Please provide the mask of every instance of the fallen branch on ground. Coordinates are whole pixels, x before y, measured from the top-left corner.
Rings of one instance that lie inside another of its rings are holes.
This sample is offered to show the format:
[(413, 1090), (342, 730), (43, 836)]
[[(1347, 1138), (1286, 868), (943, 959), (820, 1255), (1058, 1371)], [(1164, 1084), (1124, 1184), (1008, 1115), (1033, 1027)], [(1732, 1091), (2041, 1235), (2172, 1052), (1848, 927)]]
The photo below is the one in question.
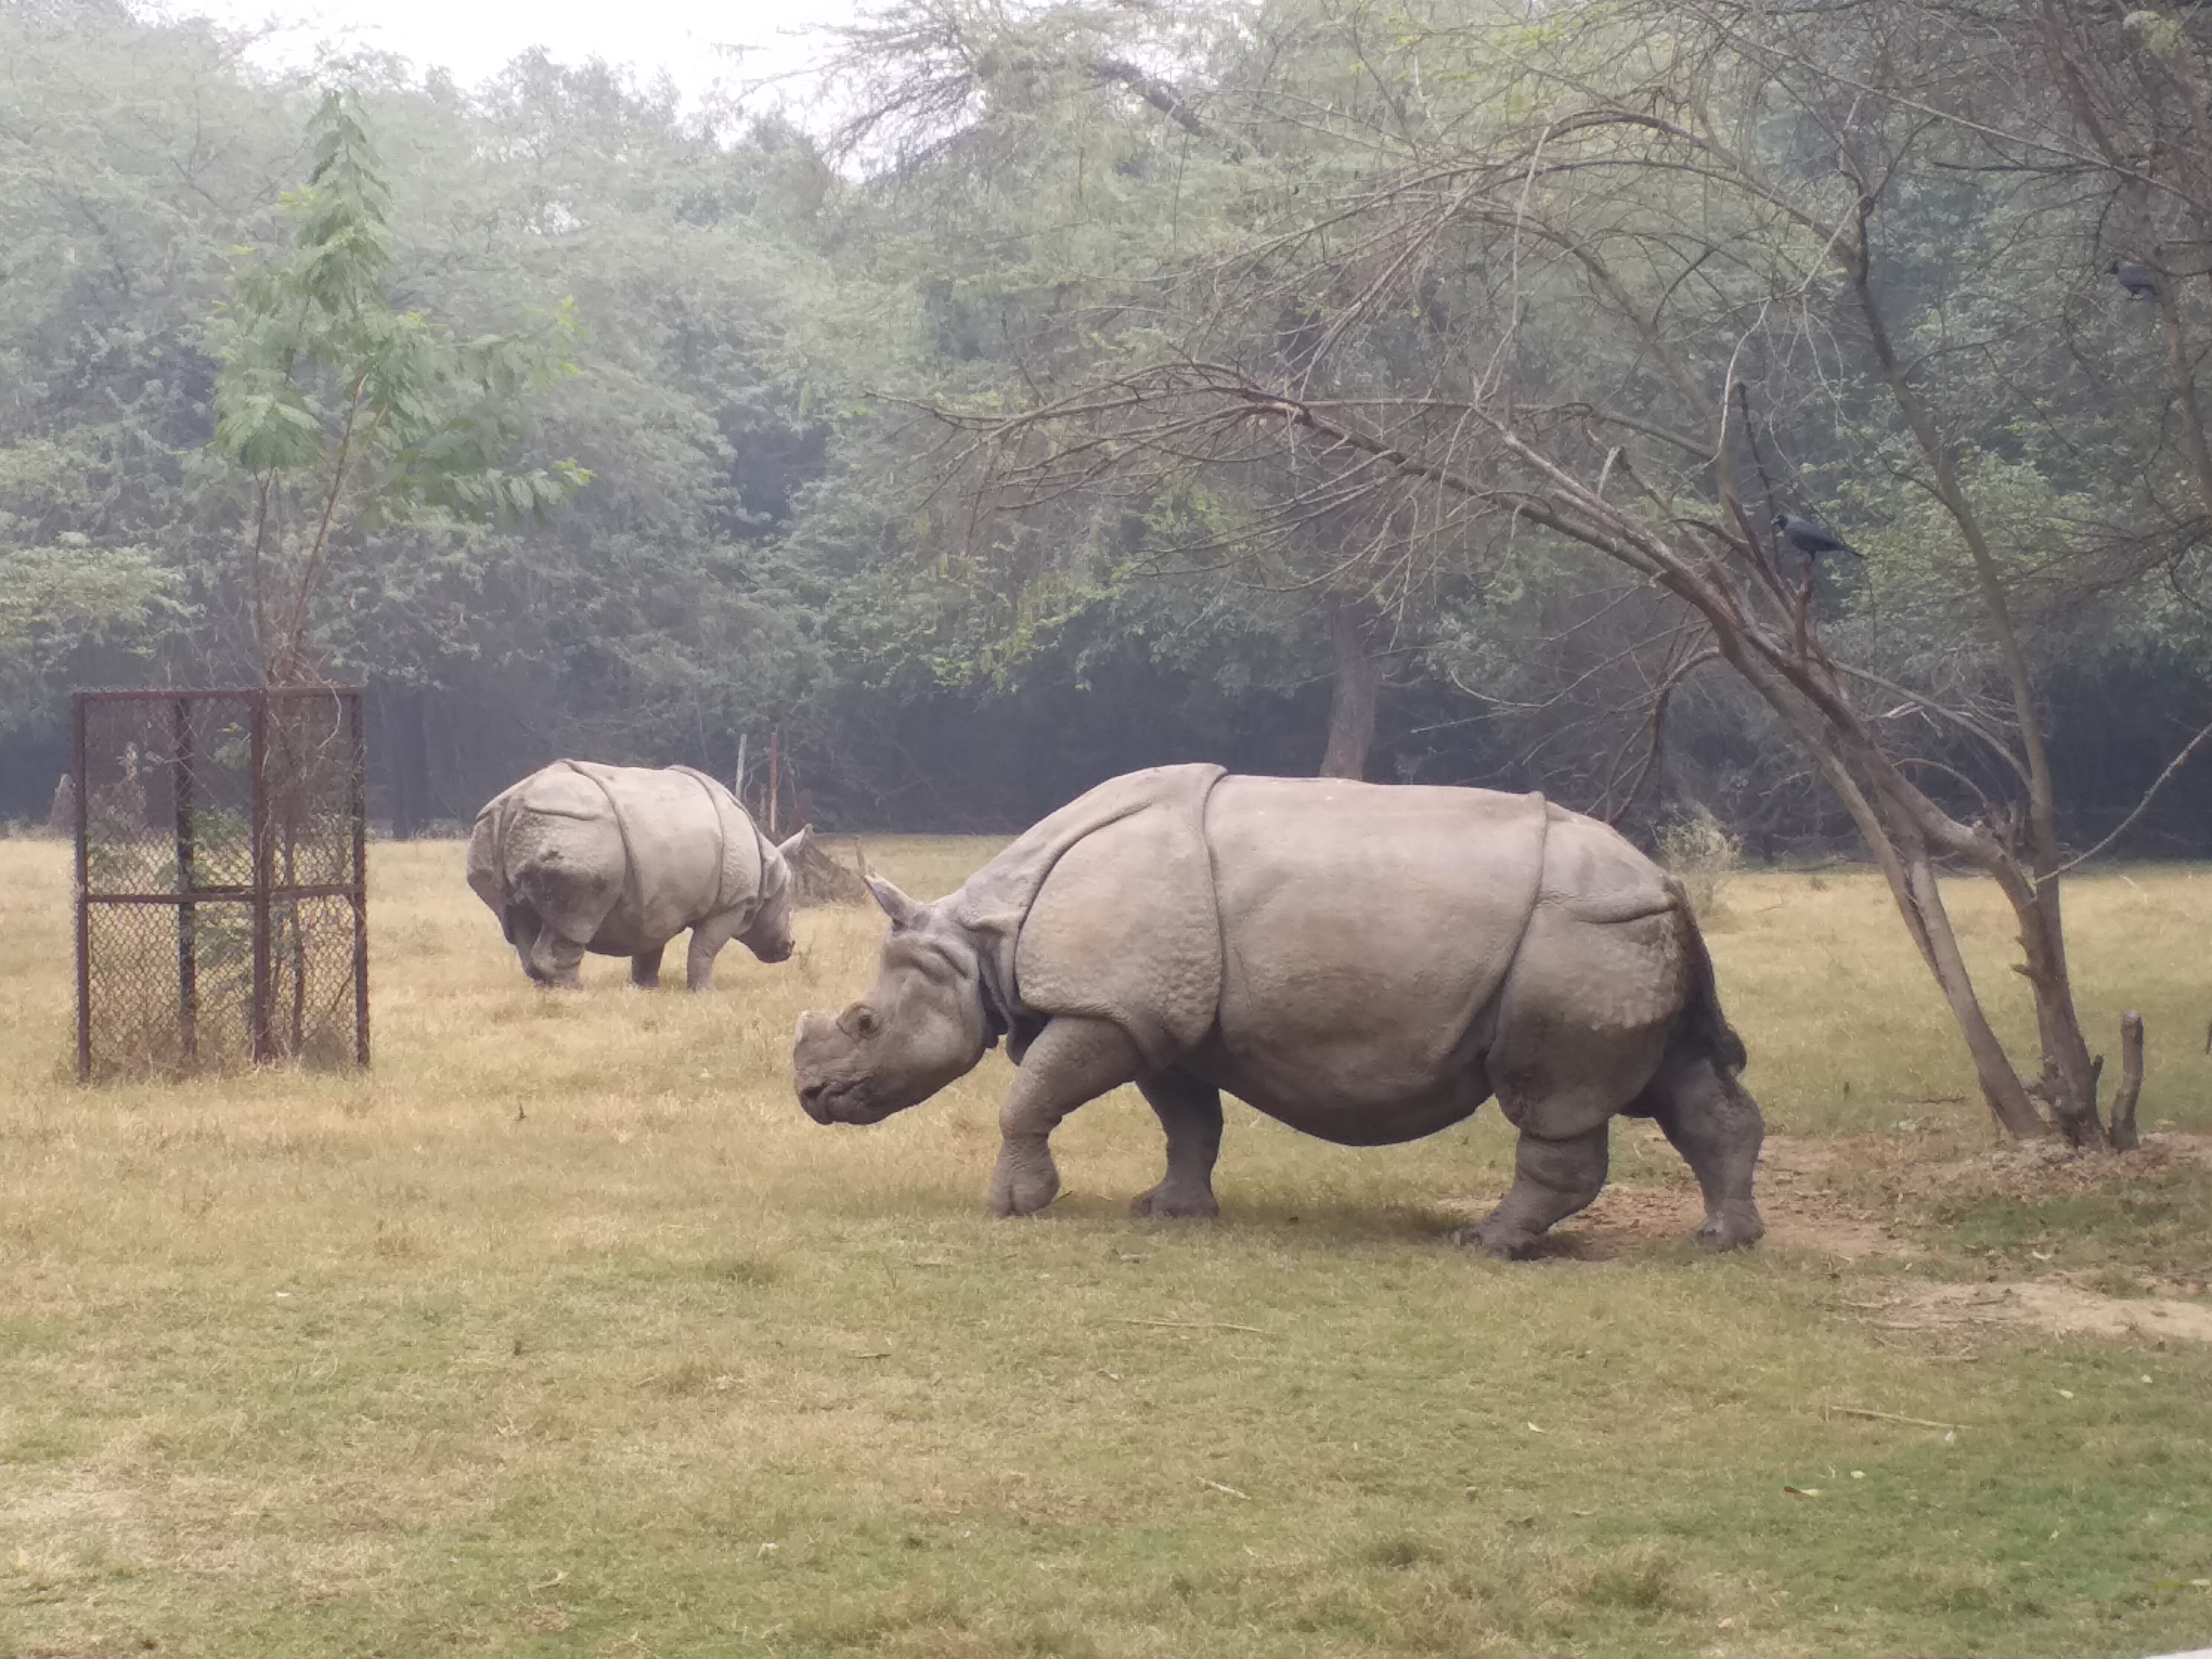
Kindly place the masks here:
[(1832, 1413), (1851, 1417), (1937, 1430), (1955, 1431), (1964, 1426), (1957, 1424), (1923, 1419), (1869, 1409), (1842, 1406), (1823, 1406), (1824, 1419)]

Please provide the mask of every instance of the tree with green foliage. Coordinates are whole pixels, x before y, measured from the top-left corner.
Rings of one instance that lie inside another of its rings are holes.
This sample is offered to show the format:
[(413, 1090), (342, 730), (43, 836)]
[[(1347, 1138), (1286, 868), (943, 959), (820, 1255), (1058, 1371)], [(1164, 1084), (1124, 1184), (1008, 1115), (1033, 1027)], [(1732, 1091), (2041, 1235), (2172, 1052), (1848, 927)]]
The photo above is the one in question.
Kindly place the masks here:
[(531, 331), (456, 339), (422, 312), (395, 310), (385, 290), (392, 263), (388, 188), (357, 98), (334, 91), (324, 96), (309, 125), (313, 166), (307, 185), (284, 200), (295, 245), (281, 264), (249, 255), (211, 333), (220, 362), (210, 455), (228, 470), (243, 507), (237, 581), (263, 676), (269, 684), (301, 684), (318, 676), (313, 631), (336, 564), (370, 529), (537, 515), (570, 498), (591, 477), (571, 459), (520, 471), (507, 466), (531, 395), (570, 371), (574, 319), (567, 308)]
[(78, 532), (64, 532), (48, 545), (0, 545), (0, 709), (24, 708), (38, 698), (48, 677), (84, 646), (128, 642), (143, 636), (173, 603), (173, 582), (144, 548), (96, 548)]
[[(1670, 441), (1704, 429), (1668, 352), (1712, 394), (1734, 355), (1757, 425), (1731, 476), (1757, 529), (1776, 505), (1826, 514), (1869, 561), (1818, 573), (1810, 620), (1830, 657), (1929, 696), (1969, 725), (1893, 700), (1873, 710), (1943, 811), (1968, 827), (2010, 787), (2016, 703), (1978, 615), (1972, 552), (1860, 343), (1847, 292), (1737, 190), (1620, 143), (1631, 126), (1554, 131), (1542, 167), (1449, 213), (1476, 159), (1595, 100), (1682, 127), (1752, 110), (1741, 149), (1812, 209), (1834, 210), (1834, 126), (1901, 107), (1869, 92), (1823, 100), (1812, 70), (1911, 70), (1932, 128), (1875, 214), (1880, 299), (2007, 583), (2048, 741), (2048, 821), (2071, 855), (2112, 834), (2212, 710), (2203, 479), (2191, 406), (2205, 330), (2197, 22), (2043, 12), (1998, 33), (1933, 0), (1923, 51), (1892, 0), (1786, 14), (1683, 0), (1625, 15), (1291, 0), (1227, 9), (933, 0), (859, 25), (838, 81), (876, 118), (818, 134), (530, 54), (474, 90), (368, 58), (345, 70), (380, 153), (386, 310), (564, 354), (576, 368), (518, 394), (503, 477), (574, 459), (596, 482), (554, 514), (378, 497), (386, 465), (358, 447), (334, 469), (353, 384), (329, 362), (299, 371), (320, 438), (232, 393), (282, 380), (272, 353), (240, 365), (240, 244), (305, 259), (282, 188), (317, 165), (299, 138), (317, 95), (250, 67), (246, 39), (96, 0), (0, 8), (0, 811), (40, 813), (62, 755), (67, 684), (248, 678), (279, 654), (334, 477), (339, 481), (300, 654), (370, 689), (374, 812), (402, 833), (465, 816), (491, 790), (559, 752), (728, 768), (777, 729), (817, 803), (846, 823), (1011, 828), (1112, 772), (1170, 758), (1540, 789), (1642, 836), (1706, 808), (1765, 855), (1848, 841), (1853, 820), (1764, 701), (1710, 658), (1704, 625), (1649, 575), (1430, 482), (1373, 489), (1381, 459), (1260, 420), (1227, 464), (1170, 478), (1116, 463), (990, 514), (959, 499), (939, 406), (989, 421), (1176, 348), (1346, 411), (1353, 398), (1413, 455), (1486, 368), (1524, 431), (1565, 442), (1576, 420), (1627, 419), (1583, 470), (1613, 501), (1644, 482), (1680, 509), (1713, 506), (1711, 465)], [(2120, 844), (2188, 854), (2204, 847), (2212, 770), (2180, 769)], [(208, 448), (220, 414), (245, 410), (306, 465), (258, 474)], [(264, 647), (252, 598), (259, 480), (282, 504), (262, 544)], [(2123, 254), (2159, 274), (2157, 302), (2130, 302), (2104, 270)]]
[(48, 6), (0, 8), (0, 222), (8, 228), (0, 269), (7, 303), (0, 308), (0, 735), (45, 743), (21, 768), (29, 784), (13, 803), (21, 811), (52, 786), (67, 685), (158, 674), (163, 647), (195, 629), (198, 617), (184, 571), (194, 529), (185, 459), (199, 447), (211, 368), (191, 345), (222, 280), (225, 246), (260, 233), (261, 185), (295, 123), (270, 119), (272, 100), (241, 82), (234, 51), (204, 26), (149, 27), (123, 9), (88, 0), (57, 0)]

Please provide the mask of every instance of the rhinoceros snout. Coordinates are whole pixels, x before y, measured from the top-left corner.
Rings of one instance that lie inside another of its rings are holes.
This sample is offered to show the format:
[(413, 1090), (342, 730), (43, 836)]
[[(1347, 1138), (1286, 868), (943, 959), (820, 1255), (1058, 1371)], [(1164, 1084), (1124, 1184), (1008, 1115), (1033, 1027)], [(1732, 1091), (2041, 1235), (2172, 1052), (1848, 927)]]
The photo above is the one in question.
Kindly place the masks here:
[(832, 1121), (828, 1107), (826, 1085), (815, 1084), (799, 1087), (798, 1091), (800, 1105), (811, 1118), (818, 1124), (827, 1125)]

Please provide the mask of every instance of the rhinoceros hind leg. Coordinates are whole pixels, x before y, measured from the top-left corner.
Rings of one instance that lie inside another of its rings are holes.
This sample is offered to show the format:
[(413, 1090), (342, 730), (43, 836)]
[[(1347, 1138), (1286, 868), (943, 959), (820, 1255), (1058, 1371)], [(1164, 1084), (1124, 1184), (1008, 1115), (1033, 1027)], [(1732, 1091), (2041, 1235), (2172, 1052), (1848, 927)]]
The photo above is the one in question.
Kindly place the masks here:
[(1218, 1090), (1184, 1073), (1171, 1072), (1139, 1081), (1139, 1088), (1160, 1120), (1166, 1139), (1166, 1170), (1162, 1181), (1132, 1201), (1133, 1214), (1165, 1218), (1214, 1218), (1220, 1210), (1212, 1188), (1212, 1173), (1218, 1157), (1223, 1127), (1223, 1114)]
[(1048, 1146), (1049, 1134), (1066, 1114), (1094, 1097), (1134, 1079), (1142, 1064), (1135, 1046), (1120, 1027), (1106, 1020), (1081, 1015), (1054, 1017), (1029, 1046), (1000, 1113), (1003, 1146), (990, 1183), (988, 1202), (993, 1214), (1001, 1217), (1030, 1215), (1045, 1208), (1060, 1192), (1057, 1171)]
[(634, 986), (641, 989), (658, 988), (665, 945), (635, 954), (631, 957), (631, 979)]
[(1455, 1231), (1452, 1241), (1506, 1259), (1524, 1260), (1537, 1253), (1542, 1236), (1553, 1224), (1589, 1206), (1603, 1187), (1607, 1172), (1609, 1124), (1602, 1122), (1589, 1131), (1563, 1139), (1545, 1139), (1523, 1132), (1517, 1145), (1515, 1182), (1499, 1204), (1483, 1222)]
[(1743, 1248), (1754, 1243), (1765, 1231), (1753, 1195), (1753, 1183), (1763, 1134), (1763, 1120), (1756, 1103), (1735, 1079), (1705, 1059), (1671, 1059), (1639, 1099), (1697, 1176), (1705, 1201), (1707, 1216), (1692, 1236), (1693, 1242), (1715, 1249)]

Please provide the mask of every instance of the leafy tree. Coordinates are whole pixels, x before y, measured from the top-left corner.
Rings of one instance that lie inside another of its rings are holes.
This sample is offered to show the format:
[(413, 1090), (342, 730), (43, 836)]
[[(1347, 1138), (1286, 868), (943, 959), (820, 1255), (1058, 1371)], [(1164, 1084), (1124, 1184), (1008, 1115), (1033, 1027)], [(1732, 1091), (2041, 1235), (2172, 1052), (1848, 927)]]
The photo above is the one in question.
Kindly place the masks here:
[(29, 710), (51, 691), (53, 677), (88, 646), (128, 645), (143, 637), (171, 604), (171, 578), (143, 548), (93, 548), (76, 532), (65, 532), (51, 545), (0, 547), (0, 711)]
[(0, 50), (7, 94), (0, 101), (0, 222), (9, 228), (0, 271), (9, 301), (0, 308), (0, 735), (33, 745), (21, 766), (0, 761), (0, 773), (29, 781), (9, 806), (36, 810), (30, 792), (52, 786), (65, 684), (134, 678), (197, 624), (182, 572), (195, 526), (185, 478), (186, 459), (204, 440), (212, 368), (192, 343), (223, 279), (226, 248), (256, 231), (261, 188), (276, 158), (295, 140), (267, 98), (239, 78), (234, 52), (203, 26), (150, 25), (98, 0), (58, 0), (46, 6), (0, 8)]
[[(380, 492), (358, 448), (333, 514), (301, 654), (371, 689), (375, 811), (403, 829), (465, 813), (516, 773), (561, 752), (727, 768), (776, 728), (817, 802), (849, 822), (1011, 827), (1114, 769), (1202, 753), (1252, 769), (1346, 771), (1542, 788), (1641, 833), (1704, 806), (1765, 851), (1857, 833), (1789, 727), (1712, 650), (1709, 625), (1646, 573), (1279, 415), (1192, 426), (1176, 465), (1092, 423), (1081, 448), (978, 511), (976, 463), (920, 412), (943, 407), (986, 429), (1083, 386), (1184, 360), (1229, 368), (1419, 459), (1486, 454), (1485, 410), (1694, 550), (1730, 489), (1756, 532), (1776, 505), (1826, 514), (1869, 557), (1814, 574), (1808, 641), (1936, 708), (1850, 682), (1923, 792), (1966, 827), (2014, 798), (2020, 720), (1966, 538), (1879, 372), (1847, 281), (1784, 207), (1850, 220), (1834, 158), (1911, 134), (1902, 97), (1926, 119), (1874, 211), (1876, 297), (2004, 581), (2045, 735), (2051, 826), (2070, 857), (2113, 831), (2212, 712), (2203, 486), (2188, 409), (2205, 328), (2196, 19), (2040, 12), (1993, 32), (1972, 9), (1869, 0), (1787, 15), (1701, 0), (1556, 15), (1288, 0), (1228, 10), (930, 0), (853, 32), (842, 80), (872, 118), (837, 133), (682, 110), (665, 90), (529, 56), (473, 94), (375, 59), (347, 70), (378, 142), (385, 311), (566, 356), (485, 470), (505, 477), (569, 455), (597, 481), (556, 514)], [(300, 139), (313, 97), (244, 67), (240, 40), (93, 0), (0, 9), (0, 811), (43, 811), (69, 682), (230, 678), (266, 664), (251, 603), (254, 476), (211, 453), (221, 347), (240, 343), (238, 245), (305, 260), (281, 187), (317, 165)], [(284, 538), (264, 558), (264, 620), (281, 635), (325, 494), (350, 383), (306, 362), (323, 459), (282, 473)], [(2212, 769), (2179, 769), (2120, 844), (2201, 848)], [(1731, 141), (1770, 191), (1706, 175), (1653, 120)], [(2126, 254), (2160, 274), (2157, 302), (2128, 301), (2103, 267)], [(1734, 361), (1725, 458), (1705, 434)]]
[(527, 398), (568, 369), (573, 320), (565, 310), (532, 332), (456, 339), (422, 312), (393, 310), (384, 291), (392, 263), (388, 190), (357, 100), (337, 91), (324, 97), (309, 126), (313, 165), (306, 187), (285, 198), (295, 246), (283, 264), (247, 263), (211, 334), (220, 362), (211, 455), (232, 471), (243, 506), (240, 586), (264, 678), (272, 684), (296, 684), (316, 676), (312, 631), (334, 567), (362, 532), (390, 526), (536, 515), (568, 499), (590, 477), (572, 460), (522, 471), (507, 469)]

